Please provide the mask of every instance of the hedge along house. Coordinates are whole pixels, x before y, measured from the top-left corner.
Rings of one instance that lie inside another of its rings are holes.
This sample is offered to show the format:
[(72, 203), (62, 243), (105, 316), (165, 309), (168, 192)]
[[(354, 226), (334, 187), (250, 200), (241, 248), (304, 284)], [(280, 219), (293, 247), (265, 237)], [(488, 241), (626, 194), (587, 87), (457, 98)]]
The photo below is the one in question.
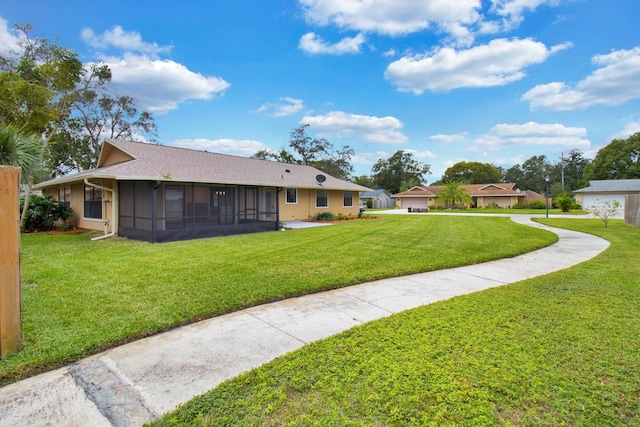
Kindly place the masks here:
[(103, 142), (97, 168), (39, 183), (35, 188), (74, 209), (76, 215), (70, 225), (105, 232), (101, 238), (117, 235), (138, 240), (160, 242), (264, 231), (277, 230), (281, 221), (306, 220), (322, 212), (356, 216), (358, 212), (358, 193), (369, 189), (349, 182), (337, 179), (311, 167), (145, 143), (108, 139)]

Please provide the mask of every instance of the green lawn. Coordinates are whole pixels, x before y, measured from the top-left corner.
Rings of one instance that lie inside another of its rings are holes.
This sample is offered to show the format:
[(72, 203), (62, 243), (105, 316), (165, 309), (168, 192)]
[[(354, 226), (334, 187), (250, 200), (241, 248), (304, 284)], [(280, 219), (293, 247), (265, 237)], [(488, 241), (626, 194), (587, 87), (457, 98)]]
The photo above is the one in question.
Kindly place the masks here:
[(505, 218), (469, 218), (434, 216), (403, 216), (349, 222), (303, 230), (263, 233), (160, 244), (154, 244), (117, 239), (92, 242), (88, 235), (76, 234), (53, 235), (39, 234), (22, 236), (23, 322), (24, 348), (20, 353), (0, 361), (0, 384), (5, 384), (68, 363), (110, 347), (183, 324), (269, 301), (377, 279), (485, 261), (525, 252), (555, 242), (555, 234), (516, 224)]
[(625, 226), (620, 220), (612, 221), (607, 229), (598, 219), (545, 219), (540, 222), (600, 235), (612, 243), (604, 253), (587, 262), (560, 272), (418, 308), (355, 328), (334, 337), (314, 343), (222, 384), (211, 392), (195, 399), (161, 420), (157, 425), (266, 426), (297, 425), (337, 426), (491, 426), (621, 426), (640, 425), (640, 229)]

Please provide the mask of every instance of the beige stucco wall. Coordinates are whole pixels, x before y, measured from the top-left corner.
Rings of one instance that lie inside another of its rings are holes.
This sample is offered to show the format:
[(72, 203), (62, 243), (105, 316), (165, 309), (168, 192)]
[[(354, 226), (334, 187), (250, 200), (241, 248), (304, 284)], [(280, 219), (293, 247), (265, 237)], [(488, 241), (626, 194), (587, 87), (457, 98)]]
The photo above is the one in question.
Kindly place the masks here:
[(358, 192), (352, 192), (352, 207), (344, 207), (343, 191), (328, 191), (328, 207), (320, 208), (316, 208), (316, 190), (312, 189), (297, 189), (297, 204), (286, 204), (286, 191), (284, 190), (279, 193), (280, 211), (280, 221), (303, 220), (308, 220), (320, 213), (329, 212), (335, 215), (341, 214), (344, 215), (357, 216), (359, 212), (359, 203)]
[(519, 202), (519, 198), (515, 196), (508, 197), (500, 196), (477, 196), (477, 207), (486, 207), (491, 206), (494, 202), (498, 207), (505, 208), (509, 208), (513, 206)]
[[(90, 181), (107, 188), (115, 189), (116, 193), (115, 200), (112, 200), (112, 195), (110, 191), (103, 191), (102, 209), (103, 219), (98, 219), (84, 218), (84, 183), (81, 182), (42, 189), (43, 195), (49, 195), (57, 200), (58, 194), (58, 189), (67, 186), (71, 186), (71, 196), (70, 205), (74, 212), (74, 217), (68, 221), (68, 225), (86, 229), (104, 232), (105, 229), (104, 222), (108, 220), (108, 233), (115, 229), (117, 233), (117, 214), (118, 210), (117, 201), (117, 182), (112, 180), (104, 180), (102, 181)], [(112, 219), (112, 203), (115, 203), (115, 210), (116, 214), (115, 223)]]

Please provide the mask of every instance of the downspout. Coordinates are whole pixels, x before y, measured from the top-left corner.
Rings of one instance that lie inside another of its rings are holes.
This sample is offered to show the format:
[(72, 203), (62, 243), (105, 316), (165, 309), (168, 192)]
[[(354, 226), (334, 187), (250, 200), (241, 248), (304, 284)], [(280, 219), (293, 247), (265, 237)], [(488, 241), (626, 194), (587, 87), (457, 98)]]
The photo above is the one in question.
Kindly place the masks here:
[(92, 187), (111, 192), (112, 220), (112, 229), (111, 233), (107, 233), (107, 221), (105, 221), (105, 234), (91, 239), (93, 241), (99, 240), (115, 236), (115, 220), (116, 216), (115, 207), (115, 190), (108, 188), (89, 182), (87, 178), (85, 178), (84, 181), (85, 184)]
[(276, 187), (276, 230), (277, 232), (280, 228), (280, 205), (279, 201), (280, 199), (280, 194), (283, 190), (283, 187)]

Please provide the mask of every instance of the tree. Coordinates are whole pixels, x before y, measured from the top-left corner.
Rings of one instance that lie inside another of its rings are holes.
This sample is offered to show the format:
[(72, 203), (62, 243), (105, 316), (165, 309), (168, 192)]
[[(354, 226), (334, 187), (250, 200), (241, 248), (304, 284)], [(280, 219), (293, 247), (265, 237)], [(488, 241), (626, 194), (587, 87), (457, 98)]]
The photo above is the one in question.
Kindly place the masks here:
[(277, 161), (286, 163), (306, 165), (314, 167), (336, 178), (346, 180), (350, 179), (353, 169), (350, 160), (355, 154), (354, 150), (348, 146), (344, 146), (340, 149), (336, 150), (331, 142), (323, 138), (312, 138), (305, 133), (310, 124), (304, 124), (291, 131), (289, 146), (293, 149), (293, 153), (282, 147), (278, 153), (268, 150), (260, 150), (251, 157), (260, 159)]
[(580, 186), (584, 187), (588, 186), (590, 180), (632, 179), (636, 178), (640, 178), (640, 132), (631, 135), (627, 140), (615, 139), (606, 146), (599, 150), (593, 161), (585, 167)]
[(449, 182), (454, 181), (463, 182), (469, 184), (475, 184), (496, 183), (502, 181), (503, 171), (499, 168), (489, 163), (473, 162), (464, 162), (459, 162), (448, 168), (442, 176), (442, 182)]
[(97, 167), (102, 140), (108, 138), (135, 140), (141, 140), (143, 135), (149, 136), (148, 141), (155, 142), (157, 128), (151, 114), (145, 111), (139, 112), (135, 105), (135, 100), (129, 96), (111, 96), (107, 94), (101, 94), (94, 90), (87, 89), (79, 94), (76, 112), (69, 119), (64, 122), (63, 127), (56, 135), (48, 147), (49, 157), (49, 165), (55, 175), (63, 175), (73, 170), (80, 171)]
[[(564, 166), (564, 171), (561, 170), (561, 177), (564, 176), (564, 192), (570, 192), (581, 188), (580, 184), (586, 167), (591, 161), (584, 157), (583, 153), (578, 149), (574, 149), (569, 152), (568, 156), (561, 159), (560, 167)], [(554, 193), (553, 197), (555, 197)]]
[(585, 208), (586, 211), (591, 214), (596, 218), (598, 218), (602, 220), (604, 224), (605, 228), (608, 228), (609, 221), (618, 215), (621, 205), (618, 200), (612, 200), (600, 201), (598, 198), (595, 205)]
[(353, 178), (353, 182), (359, 185), (370, 188), (375, 189), (377, 185), (375, 179), (370, 176), (365, 175), (361, 175)]
[(21, 168), (21, 181), (23, 184), (39, 180), (44, 175), (45, 171), (42, 159), (41, 143), (39, 139), (33, 136), (26, 136), (21, 134), (14, 128), (10, 126), (0, 126), (0, 164), (5, 165), (16, 166)]
[[(15, 126), (21, 134), (36, 135), (41, 139), (41, 157), (45, 154), (48, 144), (61, 127), (64, 121), (69, 117), (82, 90), (103, 85), (111, 78), (111, 73), (107, 66), (98, 64), (85, 68), (79, 59), (77, 54), (68, 49), (60, 47), (44, 38), (30, 39), (29, 34), (32, 29), (31, 25), (15, 26), (24, 35), (20, 38), (19, 51), (9, 51), (0, 53), (0, 94), (3, 100), (0, 104), (0, 122)], [(26, 196), (21, 218), (22, 229), (28, 209), (30, 192), (33, 181), (28, 181), (25, 186)]]
[[(32, 28), (29, 24), (15, 27), (22, 33), (17, 50), (0, 52), (0, 123), (14, 125), (20, 133), (36, 135), (40, 138), (42, 155), (56, 175), (73, 170), (82, 170), (96, 165), (100, 140), (106, 136), (134, 139), (139, 132), (155, 135), (156, 128), (151, 115), (147, 112), (138, 113), (133, 98), (125, 96), (112, 96), (107, 90), (111, 77), (111, 71), (107, 65), (99, 63), (84, 65), (75, 52), (50, 42), (45, 38), (30, 38)], [(29, 205), (30, 180), (25, 187), (27, 195), (21, 218), (22, 225)]]
[(372, 176), (378, 186), (393, 194), (401, 191), (402, 183), (411, 181), (419, 184), (416, 185), (421, 185), (424, 181), (424, 175), (430, 174), (430, 166), (419, 162), (414, 158), (412, 153), (399, 150), (387, 159), (380, 159), (372, 166)]
[(436, 196), (436, 201), (445, 205), (449, 205), (453, 209), (456, 204), (467, 205), (473, 203), (473, 198), (469, 194), (467, 189), (463, 187), (461, 182), (457, 181), (452, 181), (445, 184), (443, 189), (439, 190)]
[[(514, 182), (519, 189), (524, 190), (530, 190), (545, 194), (546, 186), (545, 177), (551, 172), (551, 165), (544, 154), (537, 156), (533, 156), (525, 161), (521, 166), (517, 164), (510, 168), (505, 173), (505, 182)], [(554, 176), (552, 180), (550, 176), (550, 182), (557, 182)]]

